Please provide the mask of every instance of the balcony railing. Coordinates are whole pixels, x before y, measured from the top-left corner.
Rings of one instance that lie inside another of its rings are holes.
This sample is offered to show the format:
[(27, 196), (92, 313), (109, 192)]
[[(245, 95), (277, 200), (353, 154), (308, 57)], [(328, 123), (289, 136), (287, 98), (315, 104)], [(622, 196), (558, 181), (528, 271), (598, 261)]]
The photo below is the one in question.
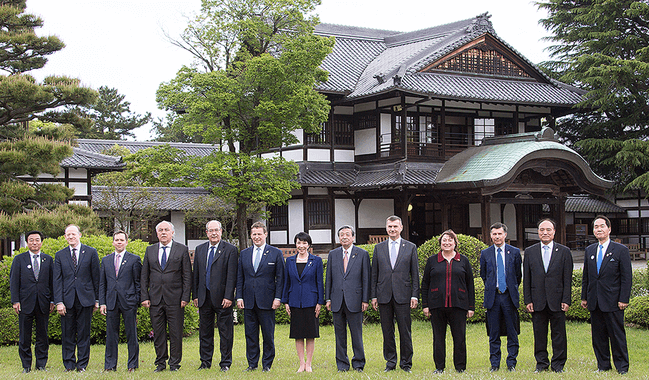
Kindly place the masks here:
[[(431, 158), (438, 157), (450, 157), (460, 152), (473, 145), (473, 136), (465, 133), (453, 133), (447, 132), (445, 135), (445, 143), (443, 146), (437, 138), (437, 133), (416, 131), (409, 131), (406, 136), (407, 142), (406, 144), (408, 157), (427, 157)], [(380, 135), (380, 157), (390, 157), (403, 155), (400, 135), (395, 135), (389, 133)]]

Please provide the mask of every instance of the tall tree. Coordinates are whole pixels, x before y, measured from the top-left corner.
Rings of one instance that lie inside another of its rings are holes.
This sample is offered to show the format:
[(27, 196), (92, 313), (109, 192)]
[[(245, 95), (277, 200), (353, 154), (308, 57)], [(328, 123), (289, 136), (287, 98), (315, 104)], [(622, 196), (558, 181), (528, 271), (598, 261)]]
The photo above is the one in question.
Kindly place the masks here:
[(117, 89), (105, 86), (101, 86), (98, 91), (99, 95), (97, 101), (89, 105), (81, 107), (76, 107), (76, 111), (82, 116), (91, 120), (92, 123), (79, 131), (78, 138), (87, 138), (117, 140), (129, 137), (135, 137), (133, 130), (151, 122), (151, 114), (148, 112), (142, 115), (131, 112), (130, 107), (130, 102), (125, 100), (125, 95), (119, 94)]
[[(576, 143), (577, 148), (600, 174), (617, 181), (617, 189), (623, 188), (634, 178), (632, 174), (640, 168), (636, 165), (622, 176), (617, 169), (626, 162), (617, 161), (617, 165), (611, 165), (610, 160), (602, 159), (601, 153), (608, 152), (605, 156), (620, 161), (623, 156), (617, 155), (621, 145), (615, 141), (637, 139), (644, 140), (649, 138), (649, 5), (647, 1), (631, 0), (547, 0), (537, 2), (538, 7), (548, 12), (548, 17), (540, 21), (552, 34), (548, 39), (556, 44), (549, 47), (553, 60), (543, 64), (555, 72), (561, 81), (581, 87), (587, 91), (583, 101), (579, 104), (580, 110), (575, 115), (559, 120), (557, 125), (559, 133), (570, 143)], [(635, 145), (631, 142), (627, 146)]]
[(316, 132), (327, 118), (330, 107), (325, 97), (314, 89), (316, 84), (326, 80), (328, 74), (319, 67), (332, 48), (334, 40), (315, 36), (312, 30), (319, 20), (310, 14), (320, 2), (316, 0), (203, 0), (201, 14), (188, 29), (190, 37), (183, 37), (188, 50), (192, 51), (203, 67), (183, 67), (170, 82), (161, 84), (157, 93), (159, 106), (169, 111), (182, 111), (183, 130), (187, 135), (202, 134), (204, 143), (212, 143), (221, 147), (199, 167), (199, 184), (213, 192), (217, 197), (236, 205), (239, 241), (242, 246), (246, 243), (247, 206), (258, 201), (269, 205), (280, 204), (288, 200), (291, 190), (299, 187), (296, 181), (297, 165), (278, 157), (272, 159), (262, 158), (261, 153), (280, 146), (297, 142), (294, 131)]
[(50, 214), (59, 216), (59, 220), (70, 219), (71, 208), (62, 209), (58, 206), (72, 196), (73, 191), (61, 185), (49, 184), (37, 184), (27, 181), (24, 176), (35, 177), (42, 173), (58, 175), (60, 161), (73, 153), (68, 143), (54, 141), (48, 138), (35, 136), (50, 135), (65, 136), (70, 130), (54, 131), (51, 124), (40, 124), (31, 130), (27, 121), (37, 118), (43, 121), (64, 121), (79, 122), (79, 118), (61, 106), (89, 104), (98, 96), (94, 90), (80, 86), (78, 80), (65, 77), (49, 76), (39, 83), (26, 72), (45, 66), (49, 55), (63, 48), (64, 44), (55, 36), (39, 37), (34, 30), (42, 26), (42, 20), (34, 15), (24, 14), (26, 1), (14, 0), (1, 0), (0, 5), (0, 69), (7, 74), (0, 75), (0, 220), (0, 237), (16, 237), (15, 231), (38, 227), (51, 222), (45, 221), (44, 214), (49, 214), (51, 209), (59, 210)]

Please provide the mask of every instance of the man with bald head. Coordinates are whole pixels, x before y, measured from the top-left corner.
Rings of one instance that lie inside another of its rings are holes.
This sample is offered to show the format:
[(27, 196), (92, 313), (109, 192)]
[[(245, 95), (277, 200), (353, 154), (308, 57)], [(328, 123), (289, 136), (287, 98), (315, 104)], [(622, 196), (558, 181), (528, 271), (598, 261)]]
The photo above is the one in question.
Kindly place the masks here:
[[(154, 345), (156, 353), (155, 368), (154, 372), (160, 372), (166, 369), (167, 358), (171, 372), (179, 369), (182, 356), (182, 342), (184, 318), (184, 307), (189, 303), (192, 283), (192, 274), (191, 263), (187, 246), (172, 240), (175, 232), (172, 222), (162, 221), (155, 227), (159, 243), (147, 246), (141, 273), (141, 300), (143, 306), (149, 308), (151, 321), (154, 334)], [(167, 327), (169, 331), (169, 351), (167, 347)]]
[[(62, 344), (62, 359), (66, 371), (73, 371), (84, 372), (89, 362), (90, 350), (90, 336), (92, 313), (99, 309), (99, 292), (100, 268), (98, 254), (95, 248), (80, 243), (81, 233), (79, 227), (75, 225), (68, 225), (65, 230), (65, 238), (69, 245), (55, 254), (53, 274), (53, 297), (57, 311), (61, 316)], [(75, 358), (75, 346), (77, 351)]]

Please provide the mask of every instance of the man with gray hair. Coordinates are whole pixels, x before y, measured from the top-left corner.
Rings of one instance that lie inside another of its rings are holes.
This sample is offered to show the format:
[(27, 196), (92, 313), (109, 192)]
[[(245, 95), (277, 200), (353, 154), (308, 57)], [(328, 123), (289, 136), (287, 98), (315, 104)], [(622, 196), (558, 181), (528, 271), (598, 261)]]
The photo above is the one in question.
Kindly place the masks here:
[(368, 252), (353, 245), (355, 235), (353, 227), (345, 225), (338, 229), (338, 235), (341, 246), (329, 252), (325, 286), (325, 296), (327, 309), (333, 312), (333, 319), (336, 342), (336, 362), (339, 373), (350, 370), (350, 364), (347, 353), (347, 335), (346, 326), (349, 325), (353, 351), (354, 354), (351, 365), (354, 370), (362, 372), (365, 364), (365, 358), (362, 335), (363, 312), (368, 309), (370, 292), (370, 261)]
[[(156, 230), (159, 243), (147, 246), (141, 274), (141, 297), (142, 305), (150, 310), (150, 315), (154, 336), (154, 345), (156, 353), (155, 368), (154, 372), (165, 371), (168, 358), (171, 372), (179, 369), (182, 356), (182, 342), (184, 318), (184, 308), (190, 301), (190, 297), (192, 281), (192, 273), (190, 257), (186, 246), (172, 240), (175, 232), (173, 224), (164, 220), (156, 226)], [(167, 327), (169, 331), (169, 352), (167, 348)]]
[(193, 277), (193, 300), (194, 306), (199, 308), (199, 326), (200, 346), (199, 351), (201, 363), (198, 369), (202, 370), (211, 368), (214, 346), (214, 326), (216, 314), (220, 340), (220, 349), (221, 359), (219, 364), (221, 371), (225, 372), (229, 370), (232, 363), (232, 355), (234, 328), (233, 309), (234, 294), (237, 280), (238, 256), (238, 249), (233, 245), (222, 240), (222, 226), (219, 221), (213, 220), (206, 224), (206, 233), (209, 241), (197, 246), (195, 251)]

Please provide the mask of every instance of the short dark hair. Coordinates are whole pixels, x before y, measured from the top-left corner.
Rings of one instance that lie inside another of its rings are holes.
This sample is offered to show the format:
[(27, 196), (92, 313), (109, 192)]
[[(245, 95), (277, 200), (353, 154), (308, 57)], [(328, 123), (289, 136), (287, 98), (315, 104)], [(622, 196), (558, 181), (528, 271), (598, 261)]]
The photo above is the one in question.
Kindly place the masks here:
[(355, 232), (353, 227), (349, 225), (343, 225), (338, 229), (337, 234), (339, 237), (341, 230), (346, 229), (350, 229), (351, 231), (351, 235), (354, 236), (355, 236)]
[(125, 231), (121, 230), (118, 230), (113, 233), (113, 241), (115, 237), (115, 236), (119, 234), (124, 234), (127, 241), (128, 239), (128, 235)]
[(294, 238), (294, 243), (297, 243), (298, 240), (302, 241), (306, 241), (309, 245), (310, 247), (312, 244), (312, 240), (309, 234), (305, 232), (300, 232), (296, 234)]
[(250, 229), (252, 232), (252, 229), (260, 228), (265, 232), (263, 233), (267, 233), (267, 229), (265, 224), (259, 221), (254, 223), (253, 223)]
[(546, 221), (550, 222), (555, 230), (556, 230), (556, 225), (555, 221), (550, 218), (543, 218), (545, 219), (541, 219), (537, 224), (537, 229), (540, 228), (540, 224)]
[(440, 235), (438, 240), (441, 247), (441, 242), (443, 237), (446, 235), (450, 236), (454, 240), (456, 247), (455, 249), (457, 250), (459, 245), (459, 241), (456, 234), (452, 229), (449, 229), (445, 231)]
[(44, 240), (44, 236), (42, 232), (34, 230), (34, 231), (27, 232), (25, 235), (25, 240), (28, 240), (29, 236), (32, 235), (36, 234), (40, 236), (41, 241)]
[(599, 215), (594, 218), (592, 223), (594, 228), (594, 222), (598, 219), (603, 219), (605, 222), (608, 228), (611, 228), (611, 222), (606, 216), (602, 215)]
[(494, 229), (501, 229), (501, 227), (506, 234), (507, 232), (507, 227), (504, 223), (498, 222), (494, 223), (490, 226), (490, 231), (492, 231)]

